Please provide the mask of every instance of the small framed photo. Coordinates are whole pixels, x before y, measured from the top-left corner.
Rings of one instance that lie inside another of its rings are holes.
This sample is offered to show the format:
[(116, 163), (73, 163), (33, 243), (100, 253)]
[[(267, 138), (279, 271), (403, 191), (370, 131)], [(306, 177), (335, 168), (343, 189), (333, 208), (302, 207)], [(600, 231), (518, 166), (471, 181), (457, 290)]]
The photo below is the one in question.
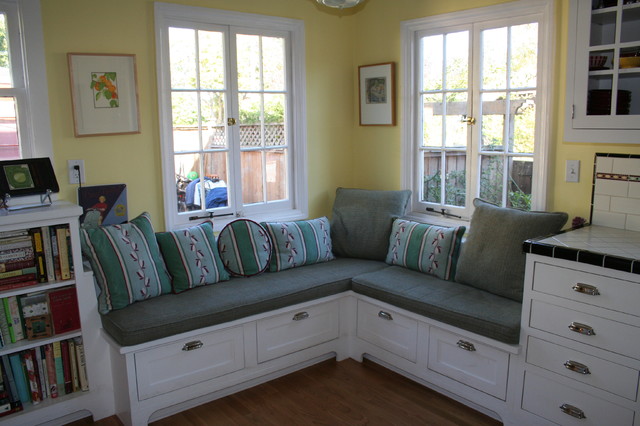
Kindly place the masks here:
[(35, 158), (0, 161), (0, 197), (7, 195), (12, 197), (39, 194), (45, 194), (48, 190), (52, 192), (59, 192), (59, 186), (49, 157)]
[(376, 64), (359, 66), (359, 88), (360, 126), (393, 126), (396, 124), (395, 107), (395, 64), (394, 62)]
[(83, 53), (67, 53), (68, 61), (71, 91), (74, 126), (75, 137), (133, 134), (140, 133), (140, 124), (138, 102), (136, 57), (132, 54), (105, 54)]

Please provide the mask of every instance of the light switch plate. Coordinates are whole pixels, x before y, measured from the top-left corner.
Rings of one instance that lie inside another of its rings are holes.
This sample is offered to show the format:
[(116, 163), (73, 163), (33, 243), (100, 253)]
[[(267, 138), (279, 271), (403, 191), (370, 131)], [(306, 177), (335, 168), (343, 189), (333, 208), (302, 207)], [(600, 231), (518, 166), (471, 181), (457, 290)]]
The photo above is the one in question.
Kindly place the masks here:
[(566, 160), (566, 182), (579, 182), (580, 166), (580, 160)]

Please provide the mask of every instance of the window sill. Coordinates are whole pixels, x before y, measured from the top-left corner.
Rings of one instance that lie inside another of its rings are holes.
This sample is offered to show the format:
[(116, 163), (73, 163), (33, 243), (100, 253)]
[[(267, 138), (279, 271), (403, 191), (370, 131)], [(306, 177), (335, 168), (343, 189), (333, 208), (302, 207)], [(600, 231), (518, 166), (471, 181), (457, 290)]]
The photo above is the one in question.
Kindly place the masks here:
[(427, 213), (415, 212), (411, 212), (403, 217), (418, 222), (431, 224), (441, 226), (451, 227), (458, 226), (464, 226), (468, 229), (470, 225), (470, 221), (466, 219), (462, 219), (446, 217), (438, 213), (431, 214)]
[(300, 210), (287, 210), (285, 211), (272, 212), (266, 213), (254, 214), (246, 216), (225, 216), (227, 217), (214, 218), (214, 231), (217, 232), (221, 231), (227, 224), (239, 219), (248, 219), (259, 223), (262, 222), (278, 222), (302, 220), (307, 218), (307, 214)]

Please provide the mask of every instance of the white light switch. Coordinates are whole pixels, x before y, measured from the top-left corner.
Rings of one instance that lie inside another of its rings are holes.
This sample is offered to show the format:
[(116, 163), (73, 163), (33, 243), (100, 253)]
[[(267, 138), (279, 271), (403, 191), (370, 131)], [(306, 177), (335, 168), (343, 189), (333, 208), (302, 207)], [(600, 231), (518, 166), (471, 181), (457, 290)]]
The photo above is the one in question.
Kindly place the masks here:
[(579, 182), (580, 164), (580, 160), (566, 160), (566, 182)]

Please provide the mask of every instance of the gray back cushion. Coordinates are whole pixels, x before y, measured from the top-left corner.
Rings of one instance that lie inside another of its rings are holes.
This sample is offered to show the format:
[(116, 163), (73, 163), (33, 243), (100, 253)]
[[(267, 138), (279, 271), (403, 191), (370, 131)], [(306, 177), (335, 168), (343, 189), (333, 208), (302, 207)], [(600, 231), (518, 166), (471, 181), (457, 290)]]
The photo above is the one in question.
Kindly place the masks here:
[(475, 209), (470, 225), (468, 237), (461, 250), (455, 281), (466, 284), (518, 301), (522, 300), (526, 256), (521, 248), (525, 240), (559, 232), (568, 219), (568, 214), (561, 212), (531, 212), (508, 208), (499, 207), (476, 198), (474, 202)]
[(410, 199), (411, 191), (407, 190), (393, 191), (385, 191), (342, 188), (337, 188), (330, 227), (333, 251), (336, 256), (385, 261), (388, 250), (390, 233), (394, 219), (404, 215)]

